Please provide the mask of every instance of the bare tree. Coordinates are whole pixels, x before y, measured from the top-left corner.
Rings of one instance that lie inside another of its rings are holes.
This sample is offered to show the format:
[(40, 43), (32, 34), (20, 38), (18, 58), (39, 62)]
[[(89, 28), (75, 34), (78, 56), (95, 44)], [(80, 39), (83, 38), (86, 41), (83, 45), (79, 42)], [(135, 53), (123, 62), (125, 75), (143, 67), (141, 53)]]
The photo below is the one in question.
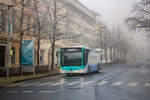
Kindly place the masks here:
[(35, 11), (34, 25), (35, 30), (34, 33), (33, 33), (37, 41), (37, 65), (39, 65), (40, 59), (40, 42), (44, 37), (45, 39), (45, 33), (44, 29), (46, 25), (46, 19), (44, 11), (43, 13), (44, 8), (43, 10), (43, 5), (45, 1), (41, 0), (34, 0), (34, 13)]
[(142, 28), (147, 30), (150, 31), (149, 29), (150, 27), (150, 0), (138, 0), (140, 1), (136, 1), (133, 6), (132, 12), (136, 15), (135, 16), (129, 17), (124, 21), (130, 26), (128, 27), (132, 30), (139, 28)]
[(20, 53), (19, 58), (20, 58), (19, 61), (20, 59), (19, 63), (21, 66), (21, 59), (22, 61), (21, 57), (22, 55), (21, 51), (22, 47), (22, 43), (24, 35), (25, 32), (30, 29), (33, 28), (33, 25), (29, 26), (31, 27), (24, 27), (26, 24), (26, 18), (28, 17), (33, 18), (32, 13), (33, 10), (32, 5), (33, 4), (32, 0), (12, 0), (13, 4), (14, 3), (16, 10), (16, 12), (17, 16), (16, 16), (18, 20), (17, 22), (18, 22), (17, 31), (19, 34), (20, 40), (20, 44), (19, 53), (20, 51), (19, 55)]
[(47, 31), (47, 37), (50, 41), (52, 51), (51, 56), (52, 56), (51, 61), (51, 69), (53, 72), (54, 68), (55, 54), (55, 45), (58, 40), (60, 40), (63, 35), (65, 31), (64, 27), (65, 29), (66, 19), (67, 21), (64, 5), (58, 0), (47, 0), (47, 6), (46, 4), (48, 18), (47, 20), (48, 24)]

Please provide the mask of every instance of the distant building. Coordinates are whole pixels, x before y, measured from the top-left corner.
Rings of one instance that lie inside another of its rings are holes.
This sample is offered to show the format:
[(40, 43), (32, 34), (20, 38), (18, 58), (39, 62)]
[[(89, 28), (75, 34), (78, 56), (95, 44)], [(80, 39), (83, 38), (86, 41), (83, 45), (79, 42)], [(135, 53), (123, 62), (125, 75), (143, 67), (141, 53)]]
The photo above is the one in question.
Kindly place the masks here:
[(95, 40), (97, 37), (97, 33), (99, 32), (100, 18), (100, 14), (99, 14), (96, 12), (89, 9), (82, 4), (77, 0), (61, 0), (61, 2), (65, 5), (66, 9), (67, 16), (69, 20), (67, 26), (68, 24), (67, 29), (67, 36), (71, 42), (74, 42), (82, 44), (86, 44), (90, 46), (94, 46), (92, 45), (95, 44), (96, 40)]

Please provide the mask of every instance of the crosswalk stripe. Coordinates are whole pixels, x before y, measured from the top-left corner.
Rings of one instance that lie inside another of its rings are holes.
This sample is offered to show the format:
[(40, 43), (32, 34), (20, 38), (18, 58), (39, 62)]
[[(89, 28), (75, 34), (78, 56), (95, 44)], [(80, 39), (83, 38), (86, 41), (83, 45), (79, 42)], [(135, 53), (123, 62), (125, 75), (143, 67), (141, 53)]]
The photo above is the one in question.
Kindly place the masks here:
[(138, 82), (131, 82), (127, 85), (130, 86), (137, 86), (138, 84)]
[(18, 93), (18, 91), (6, 91), (9, 93)]
[(146, 87), (150, 87), (150, 83), (145, 83), (144, 87), (145, 86)]
[(108, 81), (100, 81), (102, 82), (98, 83), (98, 85), (104, 85), (110, 82)]
[(40, 83), (36, 82), (35, 83), (25, 84), (19, 86), (24, 87), (35, 85)]
[(64, 90), (56, 90), (54, 91), (39, 91), (39, 93), (51, 93), (58, 92), (62, 92)]
[[(78, 81), (69, 83), (65, 82), (56, 82), (58, 83), (50, 82), (43, 83), (39, 82), (27, 83), (28, 82), (21, 83), (17, 83), (6, 86), (7, 87), (13, 87), (17, 86), (24, 87), (33, 86), (37, 87), (44, 86), (51, 86), (64, 85), (69, 86), (70, 85), (74, 85), (80, 83), (81, 86), (86, 86), (84, 85), (90, 84), (95, 82), (97, 81), (89, 81), (85, 82)], [(111, 83), (110, 85), (113, 86), (119, 86), (123, 84), (123, 81), (118, 81), (114, 82), (111, 82)], [(132, 87), (134, 87), (138, 85), (140, 83), (136, 82), (131, 82), (127, 83), (127, 86)], [(97, 83), (95, 84), (102, 86), (100, 85), (105, 85), (109, 83), (110, 83), (110, 82), (111, 81), (106, 81), (104, 80), (100, 82), (97, 84)], [(143, 86), (146, 87), (150, 87), (150, 82), (146, 82), (146, 84), (145, 82)]]
[(112, 86), (118, 86), (122, 84), (124, 82), (120, 81), (118, 81), (113, 83), (112, 82)]
[(35, 91), (21, 91), (24, 93), (33, 93)]
[(76, 82), (74, 82), (66, 84), (64, 85), (73, 85), (79, 83), (80, 81)]
[(27, 84), (25, 83), (17, 83), (15, 84), (9, 85), (6, 87), (14, 87), (20, 85)]
[(47, 83), (42, 83), (34, 86), (38, 87), (51, 84), (53, 82), (45, 82)]
[(53, 91), (39, 91), (39, 93), (51, 93), (55, 91)]
[(87, 82), (81, 83), (81, 85), (85, 85), (90, 84), (95, 82), (97, 81), (89, 81)]
[(57, 82), (59, 83), (50, 84), (47, 86), (51, 86), (62, 85), (66, 83), (67, 82)]

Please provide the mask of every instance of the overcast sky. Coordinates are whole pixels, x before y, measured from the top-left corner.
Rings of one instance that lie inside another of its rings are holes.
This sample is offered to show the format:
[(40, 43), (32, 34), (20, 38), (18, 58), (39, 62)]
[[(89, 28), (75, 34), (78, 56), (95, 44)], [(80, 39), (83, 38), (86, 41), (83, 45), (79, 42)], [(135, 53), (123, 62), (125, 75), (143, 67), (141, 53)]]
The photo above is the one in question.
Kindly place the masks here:
[(131, 7), (133, 4), (133, 0), (78, 0), (82, 2), (82, 4), (87, 5), (85, 6), (100, 13), (102, 17), (102, 18), (106, 24), (121, 24), (125, 22), (123, 22), (126, 17), (130, 16)]

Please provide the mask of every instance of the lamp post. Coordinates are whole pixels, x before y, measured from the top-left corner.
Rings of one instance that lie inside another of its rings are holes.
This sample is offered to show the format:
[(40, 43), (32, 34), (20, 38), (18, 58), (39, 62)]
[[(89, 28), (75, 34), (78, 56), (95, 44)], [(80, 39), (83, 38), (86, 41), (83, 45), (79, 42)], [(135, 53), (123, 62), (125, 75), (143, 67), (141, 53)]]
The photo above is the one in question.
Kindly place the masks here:
[(9, 5), (11, 4), (7, 5), (8, 9), (8, 21), (7, 34), (8, 35), (7, 42), (7, 79), (9, 79), (9, 72), (10, 58), (10, 33), (11, 35), (10, 28), (11, 28), (10, 25), (10, 8), (14, 7), (12, 6), (14, 5)]
[(103, 55), (102, 57), (103, 50), (102, 52), (103, 47), (102, 44), (103, 46), (102, 35), (102, 29), (107, 27), (103, 25), (101, 25), (100, 28), (100, 44), (101, 54), (101, 58), (100, 58), (102, 63), (103, 59)]

